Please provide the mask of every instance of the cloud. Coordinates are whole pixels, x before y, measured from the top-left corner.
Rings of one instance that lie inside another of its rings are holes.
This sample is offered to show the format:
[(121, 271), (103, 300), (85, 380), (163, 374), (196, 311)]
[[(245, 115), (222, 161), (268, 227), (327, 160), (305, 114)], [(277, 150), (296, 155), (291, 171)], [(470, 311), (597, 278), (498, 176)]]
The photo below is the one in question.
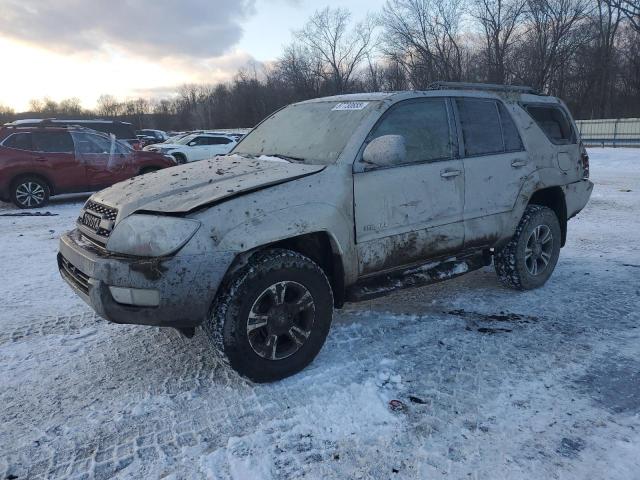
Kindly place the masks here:
[(222, 55), (240, 40), (242, 33), (241, 23), (255, 12), (254, 0), (185, 0), (179, 1), (157, 0), (57, 0), (53, 1), (31, 0), (0, 0), (0, 35), (66, 53), (76, 53), (118, 50), (151, 58), (177, 57), (210, 58)]

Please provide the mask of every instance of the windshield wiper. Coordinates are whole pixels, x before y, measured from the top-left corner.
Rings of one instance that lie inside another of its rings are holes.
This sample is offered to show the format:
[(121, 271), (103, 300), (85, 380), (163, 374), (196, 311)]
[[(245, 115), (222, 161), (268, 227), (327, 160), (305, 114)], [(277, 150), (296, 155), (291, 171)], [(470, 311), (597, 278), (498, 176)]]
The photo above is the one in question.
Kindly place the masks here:
[(278, 154), (270, 154), (266, 156), (271, 156), (283, 159), (288, 161), (292, 163), (294, 162), (303, 163), (305, 162), (305, 159), (297, 157), (289, 156)]

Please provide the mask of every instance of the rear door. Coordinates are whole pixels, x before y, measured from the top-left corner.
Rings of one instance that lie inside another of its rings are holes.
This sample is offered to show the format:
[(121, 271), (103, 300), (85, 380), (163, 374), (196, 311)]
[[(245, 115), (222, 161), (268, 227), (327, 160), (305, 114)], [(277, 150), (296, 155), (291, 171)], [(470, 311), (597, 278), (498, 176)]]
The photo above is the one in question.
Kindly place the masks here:
[(211, 158), (220, 155), (224, 155), (228, 153), (232, 149), (235, 144), (232, 140), (226, 137), (222, 136), (214, 136), (208, 138), (209, 146), (208, 154), (207, 158)]
[(464, 97), (455, 99), (458, 122), (461, 133), (465, 178), (464, 222), (465, 226), (465, 249), (492, 245), (499, 237), (503, 229), (503, 222), (515, 205), (517, 197), (526, 178), (535, 169), (525, 150), (518, 130), (506, 106), (497, 99)]
[(97, 190), (129, 178), (135, 174), (132, 170), (134, 163), (133, 152), (128, 148), (121, 145), (114, 139), (110, 139), (104, 136), (86, 132), (73, 132), (76, 154), (85, 167), (86, 171), (89, 189)]
[(46, 175), (53, 183), (55, 193), (82, 191), (86, 190), (87, 182), (86, 172), (84, 166), (75, 156), (73, 140), (67, 131), (49, 131), (33, 131), (32, 137), (34, 160), (39, 170), (46, 170)]
[(359, 261), (359, 274), (365, 275), (417, 263), (444, 253), (459, 250), (463, 245), (464, 229), (462, 221), (464, 194), (464, 171), (462, 161), (457, 158), (457, 143), (453, 126), (450, 103), (445, 97), (404, 101), (391, 107), (384, 115), (367, 138), (367, 142), (384, 135), (403, 135), (407, 148), (406, 163), (385, 167), (367, 166), (359, 160), (354, 167), (354, 191), (356, 238)]

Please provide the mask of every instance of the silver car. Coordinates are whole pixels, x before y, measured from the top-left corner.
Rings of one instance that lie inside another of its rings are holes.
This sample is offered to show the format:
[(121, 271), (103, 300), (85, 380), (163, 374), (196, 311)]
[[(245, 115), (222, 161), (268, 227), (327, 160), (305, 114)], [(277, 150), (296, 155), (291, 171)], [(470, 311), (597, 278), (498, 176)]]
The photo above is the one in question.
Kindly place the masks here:
[(160, 171), (124, 182), (92, 195), (80, 213), (76, 229), (61, 237), (58, 261), (62, 277), (100, 315), (113, 322), (175, 327), (190, 337), (200, 325), (213, 346), (240, 374), (260, 382), (280, 379), (300, 371), (316, 357), (329, 331), (334, 307), (388, 293), (394, 289), (423, 285), (457, 276), (494, 262), (499, 281), (520, 291), (541, 287), (552, 274), (567, 236), (567, 221), (586, 205), (592, 190), (587, 156), (566, 106), (556, 98), (539, 94), (529, 88), (474, 84), (439, 84), (424, 92), (378, 93), (321, 98), (290, 105), (271, 115), (241, 140), (230, 155)]

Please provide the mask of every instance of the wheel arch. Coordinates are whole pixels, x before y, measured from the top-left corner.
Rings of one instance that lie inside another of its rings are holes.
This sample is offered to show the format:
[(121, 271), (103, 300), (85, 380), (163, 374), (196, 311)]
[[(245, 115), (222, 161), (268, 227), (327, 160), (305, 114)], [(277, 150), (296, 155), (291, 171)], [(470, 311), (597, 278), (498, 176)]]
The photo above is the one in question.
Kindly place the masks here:
[(559, 220), (561, 231), (561, 246), (564, 247), (567, 237), (567, 209), (565, 196), (562, 187), (558, 186), (554, 186), (535, 191), (530, 198), (528, 205), (539, 205), (544, 206), (553, 210)]
[(319, 265), (329, 280), (333, 291), (334, 301), (334, 306), (338, 308), (342, 307), (345, 301), (345, 269), (341, 251), (336, 240), (326, 231), (318, 231), (310, 233), (306, 233), (276, 241), (255, 247), (236, 256), (225, 276), (226, 277), (247, 263), (250, 258), (257, 253), (268, 249), (281, 248), (297, 252), (309, 258)]
[(21, 179), (33, 177), (38, 178), (42, 180), (46, 183), (49, 188), (51, 197), (56, 194), (56, 190), (55, 183), (46, 174), (40, 173), (24, 172), (15, 175), (10, 179), (9, 185), (10, 191), (13, 189), (17, 182), (21, 180)]

